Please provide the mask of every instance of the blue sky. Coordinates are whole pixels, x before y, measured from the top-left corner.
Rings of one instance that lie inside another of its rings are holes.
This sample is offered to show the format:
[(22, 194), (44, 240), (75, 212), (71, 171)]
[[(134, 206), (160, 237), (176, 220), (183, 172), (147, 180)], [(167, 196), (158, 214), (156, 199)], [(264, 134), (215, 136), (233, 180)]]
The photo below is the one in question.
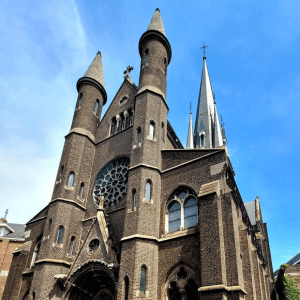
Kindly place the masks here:
[(160, 8), (167, 36), (172, 48), (172, 58), (168, 71), (167, 99), (170, 109), (168, 118), (185, 146), (189, 114), (189, 102), (192, 102), (194, 120), (198, 97), (202, 66), (202, 53), (200, 49), (204, 41), (207, 45), (207, 63), (213, 90), (216, 94), (217, 107), (225, 122), (230, 156), (236, 175), (236, 180), (244, 202), (260, 198), (264, 220), (268, 225), (269, 236), (274, 269), (300, 251), (299, 189), (300, 159), (300, 127), (299, 123), (300, 97), (300, 61), (299, 57), (300, 41), (300, 2), (283, 0), (263, 1), (189, 1), (90, 1), (86, 0), (12, 1), (2, 0), (0, 4), (0, 56), (0, 175), (1, 189), (0, 216), (9, 208), (8, 222), (25, 223), (50, 201), (55, 178), (65, 138), (70, 128), (76, 100), (76, 82), (85, 72), (98, 50), (102, 51), (105, 83), (109, 104), (123, 81), (123, 72), (128, 64), (133, 66), (132, 79), (138, 85), (140, 60), (138, 49), (139, 38), (147, 28), (156, 7)]

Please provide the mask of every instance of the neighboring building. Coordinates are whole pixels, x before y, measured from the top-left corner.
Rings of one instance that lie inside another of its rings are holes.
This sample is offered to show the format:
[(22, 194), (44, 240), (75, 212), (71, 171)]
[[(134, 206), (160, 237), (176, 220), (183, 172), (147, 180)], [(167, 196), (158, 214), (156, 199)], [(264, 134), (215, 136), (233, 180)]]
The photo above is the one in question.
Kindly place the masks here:
[(191, 119), (189, 127), (188, 148), (184, 149), (167, 118), (168, 111), (173, 99), (166, 101), (167, 68), (171, 60), (171, 47), (165, 33), (159, 10), (157, 9), (146, 32), (140, 37), (139, 46), (141, 61), (139, 85), (134, 84), (129, 75), (132, 68), (128, 67), (122, 84), (101, 121), (101, 111), (107, 100), (104, 82), (101, 52), (97, 54), (84, 76), (77, 81), (78, 97), (71, 129), (67, 135), (58, 170), (51, 202), (31, 220), (26, 224), (26, 243), (14, 255), (12, 269), (18, 267), (13, 277), (9, 275), (3, 299), (156, 299), (199, 299), (203, 300), (226, 299), (245, 299), (268, 300), (273, 289), (273, 272), (266, 226), (263, 222), (258, 198), (248, 204), (244, 204), (234, 178), (235, 174), (227, 152), (225, 128), (221, 129), (209, 79), (205, 56), (203, 62), (203, 69), (194, 136)]
[[(288, 262), (284, 263), (287, 265), (295, 266), (296, 265), (300, 265), (300, 253), (297, 254), (291, 258)], [(274, 275), (274, 278), (278, 278), (277, 277), (279, 270), (279, 269), (275, 271), (273, 275)]]
[(14, 251), (23, 244), (25, 239), (24, 236), (25, 225), (23, 224), (7, 223), (6, 218), (1, 218), (0, 221), (0, 299), (1, 299), (7, 278), (9, 273)]

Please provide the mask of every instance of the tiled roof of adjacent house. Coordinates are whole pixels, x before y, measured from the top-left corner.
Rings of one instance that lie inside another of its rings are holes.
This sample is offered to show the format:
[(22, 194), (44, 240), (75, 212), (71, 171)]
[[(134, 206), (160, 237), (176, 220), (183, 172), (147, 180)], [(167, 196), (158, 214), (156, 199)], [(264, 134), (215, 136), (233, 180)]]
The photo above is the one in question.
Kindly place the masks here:
[(8, 223), (7, 224), (10, 228), (14, 230), (14, 232), (11, 232), (3, 236), (0, 236), (0, 239), (24, 239), (25, 237), (24, 233), (25, 231), (25, 226), (24, 224)]

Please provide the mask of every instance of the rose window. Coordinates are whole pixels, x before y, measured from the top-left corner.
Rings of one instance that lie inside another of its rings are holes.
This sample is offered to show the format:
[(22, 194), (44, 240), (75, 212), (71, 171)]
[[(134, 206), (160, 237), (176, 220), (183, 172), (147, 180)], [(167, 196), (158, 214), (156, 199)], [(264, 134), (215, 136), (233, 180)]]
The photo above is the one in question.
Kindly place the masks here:
[(101, 170), (97, 177), (95, 181), (93, 192), (93, 199), (96, 205), (102, 195), (105, 199), (104, 203), (104, 207), (111, 206), (121, 201), (125, 198), (127, 193), (128, 177), (129, 159), (125, 158), (120, 158), (122, 159), (117, 159), (110, 162)]

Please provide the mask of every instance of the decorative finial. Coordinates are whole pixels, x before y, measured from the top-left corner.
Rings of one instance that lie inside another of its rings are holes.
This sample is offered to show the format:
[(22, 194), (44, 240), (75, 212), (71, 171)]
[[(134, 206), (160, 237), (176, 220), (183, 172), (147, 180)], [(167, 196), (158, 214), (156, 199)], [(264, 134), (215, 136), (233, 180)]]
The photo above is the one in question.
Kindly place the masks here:
[(192, 105), (190, 100), (190, 114), (192, 114)]
[(223, 123), (222, 114), (220, 114), (221, 124), (222, 127)]
[(160, 9), (159, 8), (155, 8), (157, 9), (155, 10), (160, 12)]
[(204, 46), (199, 49), (203, 49), (203, 58), (206, 58), (206, 48), (209, 47), (205, 45), (205, 43), (202, 45)]
[(127, 69), (122, 73), (125, 74), (124, 78), (130, 78), (130, 73), (133, 69), (133, 67), (132, 66), (128, 66)]
[(6, 217), (8, 213), (8, 208), (5, 212), (5, 214), (4, 218), (6, 219)]
[(102, 56), (101, 52), (99, 51), (96, 53), (101, 56)]
[(215, 92), (213, 92), (213, 96), (214, 104), (216, 104), (215, 98), (216, 100), (216, 96)]

